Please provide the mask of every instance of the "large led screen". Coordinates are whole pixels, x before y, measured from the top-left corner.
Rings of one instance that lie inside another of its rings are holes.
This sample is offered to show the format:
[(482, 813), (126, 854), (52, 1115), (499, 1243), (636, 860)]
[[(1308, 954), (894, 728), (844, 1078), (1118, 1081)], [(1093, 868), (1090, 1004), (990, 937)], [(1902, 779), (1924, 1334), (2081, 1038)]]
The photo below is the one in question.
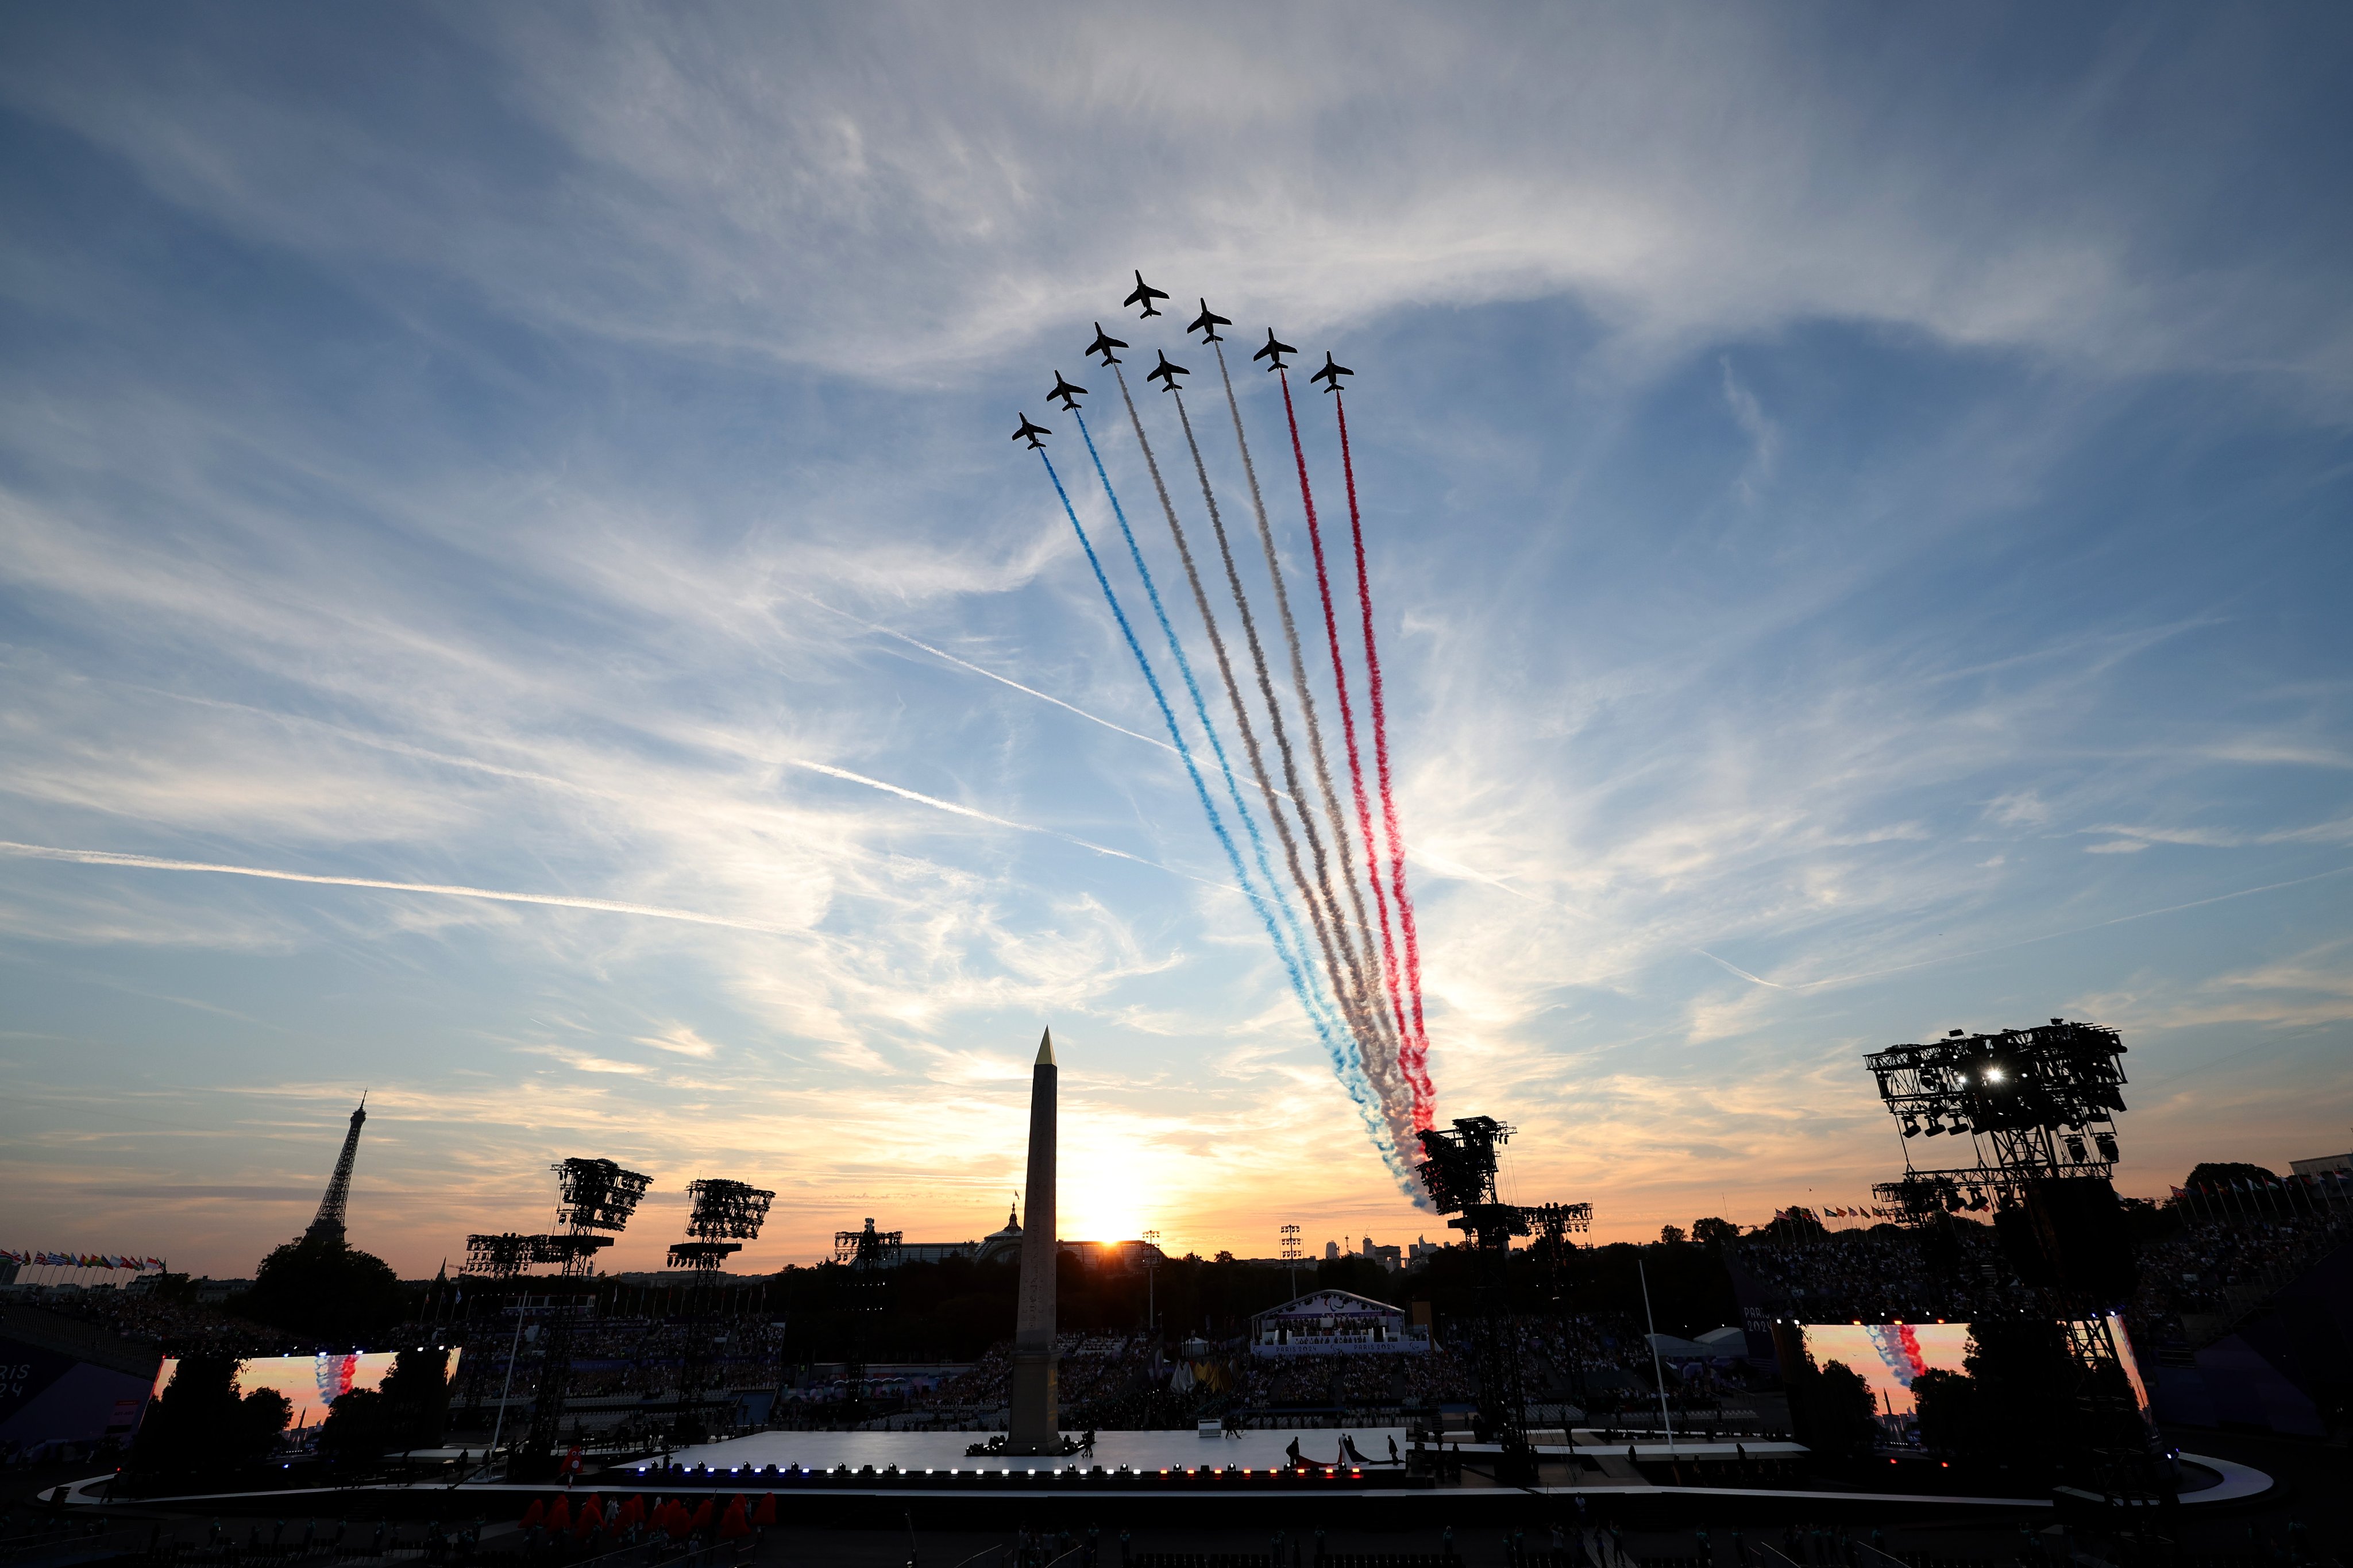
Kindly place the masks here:
[(1862, 1377), (1873, 1394), (1874, 1405), (1882, 1415), (1910, 1415), (1915, 1409), (1911, 1385), (1920, 1373), (1934, 1369), (1964, 1374), (1970, 1327), (1965, 1322), (1924, 1324), (1806, 1324), (1801, 1326), (1807, 1352), (1817, 1367), (1838, 1361)]
[[(238, 1387), (246, 1393), (267, 1387), (287, 1396), (292, 1410), (291, 1426), (317, 1426), (335, 1398), (354, 1389), (376, 1390), (396, 1362), (397, 1352), (384, 1352), (246, 1359), (238, 1364)], [(175, 1357), (164, 1360), (153, 1389), (158, 1395), (167, 1387), (179, 1364)], [(448, 1373), (454, 1378), (462, 1351), (453, 1348), (449, 1353)]]
[[(1801, 1324), (1806, 1350), (1816, 1367), (1840, 1361), (1864, 1380), (1881, 1414), (1906, 1417), (1916, 1411), (1911, 1385), (1921, 1373), (1933, 1369), (1965, 1374), (1971, 1325), (1965, 1322), (1924, 1324)], [(2107, 1321), (2128, 1382), (2145, 1419), (2150, 1416), (2149, 1396), (2122, 1319), (2111, 1314)]]

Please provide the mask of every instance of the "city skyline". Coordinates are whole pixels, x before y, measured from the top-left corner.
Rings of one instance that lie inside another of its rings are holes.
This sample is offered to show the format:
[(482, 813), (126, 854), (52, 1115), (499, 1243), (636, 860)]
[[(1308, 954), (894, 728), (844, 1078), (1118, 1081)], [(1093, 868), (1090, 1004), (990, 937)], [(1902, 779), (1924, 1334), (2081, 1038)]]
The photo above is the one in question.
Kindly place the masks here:
[[(482, 1230), (543, 1228), (557, 1158), (608, 1156), (657, 1180), (607, 1268), (657, 1268), (697, 1176), (745, 1179), (778, 1196), (737, 1269), (812, 1260), (865, 1215), (929, 1241), (993, 1231), (1020, 1183), (1022, 1105), (1041, 1027), (1060, 1056), (1063, 1231), (1272, 1257), (1283, 1222), (1345, 1237), (1444, 1234), (1386, 1169), (1244, 905), (1036, 456), (1005, 438), (1025, 410), (1068, 478), (1086, 452), (1044, 391), (1076, 377), (1095, 324), (1214, 374), (1181, 330), (1193, 300), (1343, 363), (1426, 974), (1437, 1112), (1509, 1121), (1508, 1196), (1594, 1203), (1596, 1241), (1868, 1197), (1903, 1156), (1861, 1058), (1891, 1043), (2072, 1017), (2119, 1028), (2128, 1050), (2120, 1191), (2158, 1197), (2203, 1158), (2285, 1163), (2345, 1148), (2353, 1119), (2353, 670), (2344, 630), (2353, 302), (2341, 285), (2344, 16), (2113, 7), (1959, 16), (1233, 10), (1216, 16), (444, 10), (15, 13), (0, 20), (0, 1166), (17, 1199), (2, 1245), (150, 1253), (233, 1278), (309, 1222), (364, 1089), (349, 1235), (417, 1278)], [(1300, 506), (1268, 489), (1288, 591), (1316, 599)], [(1318, 498), (1341, 484), (1328, 398), (1300, 389)], [(1132, 445), (1106, 415), (1095, 430), (1124, 498), (1151, 493)], [(1252, 440), (1281, 440), (1280, 394), (1238, 367)], [(1121, 310), (1134, 269), (1174, 296), (1168, 320)], [(1132, 504), (1153, 569), (1176, 581), (1166, 533)], [(1072, 489), (1085, 527), (1113, 529), (1100, 492)]]

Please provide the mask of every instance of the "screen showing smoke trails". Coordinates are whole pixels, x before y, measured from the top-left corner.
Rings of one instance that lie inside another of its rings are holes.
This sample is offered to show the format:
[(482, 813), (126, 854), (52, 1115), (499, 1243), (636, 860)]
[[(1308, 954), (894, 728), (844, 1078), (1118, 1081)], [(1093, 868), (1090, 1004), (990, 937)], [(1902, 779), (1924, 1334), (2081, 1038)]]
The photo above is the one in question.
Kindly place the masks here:
[[(1911, 1415), (1917, 1409), (1912, 1385), (1920, 1373), (1933, 1369), (1966, 1375), (1971, 1324), (1947, 1322), (1923, 1324), (1802, 1324), (1805, 1348), (1817, 1367), (1839, 1361), (1863, 1379), (1881, 1415)], [(2111, 1314), (2108, 1322), (2135, 1398), (2145, 1418), (2149, 1415), (2149, 1397), (2122, 1320)]]
[[(396, 1363), (396, 1351), (251, 1358), (237, 1363), (237, 1385), (244, 1394), (268, 1388), (285, 1395), (292, 1408), (290, 1427), (314, 1426), (324, 1418), (333, 1400), (353, 1390), (377, 1391)], [(160, 1397), (178, 1369), (179, 1358), (165, 1358), (160, 1367), (153, 1392)], [(448, 1373), (453, 1381), (463, 1352), (459, 1348), (450, 1348)]]

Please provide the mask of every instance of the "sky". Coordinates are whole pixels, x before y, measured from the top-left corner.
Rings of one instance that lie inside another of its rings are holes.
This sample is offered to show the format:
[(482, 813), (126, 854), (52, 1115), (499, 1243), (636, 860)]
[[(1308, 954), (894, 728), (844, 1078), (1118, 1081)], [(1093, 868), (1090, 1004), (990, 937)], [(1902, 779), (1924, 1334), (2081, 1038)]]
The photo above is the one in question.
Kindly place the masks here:
[[(11, 1247), (132, 1252), (233, 1278), (306, 1224), (364, 1090), (351, 1236), (412, 1278), (461, 1259), (468, 1232), (545, 1227), (557, 1158), (608, 1156), (656, 1179), (611, 1268), (657, 1267), (696, 1176), (744, 1178), (778, 1195), (742, 1268), (811, 1262), (866, 1217), (928, 1241), (995, 1229), (1019, 1184), (1030, 1058), (1049, 1026), (1061, 1066), (1062, 1232), (1267, 1257), (1288, 1222), (1321, 1243), (1443, 1235), (1386, 1165), (1229, 867), (1017, 412), (1036, 417), (1128, 611), (1152, 626), (1074, 426), (1043, 396), (1057, 372), (1084, 384), (1105, 464), (1207, 683), (1206, 643), (1115, 392), (1081, 353), (1096, 325), (1194, 367), (1194, 409), (1218, 415), (1191, 302), (1343, 363), (1408, 870), (1417, 904), (1437, 1113), (1510, 1121), (1505, 1196), (1593, 1202), (1599, 1238), (1868, 1198), (1904, 1156), (1860, 1058), (1888, 1044), (2069, 1016), (2116, 1026), (2128, 1046), (2122, 1191), (2159, 1195), (2200, 1158), (2284, 1163), (2353, 1143), (2352, 289), (2347, 287), (2353, 21), (2341, 7), (14, 7), (0, 18), (0, 1149)], [(1314, 570), (1272, 378), (1237, 361), (1285, 584), (1314, 634)], [(1331, 401), (1300, 385), (1303, 445), (1328, 526), (1345, 510)], [(1135, 269), (1187, 310), (1146, 322), (1119, 305)], [(1203, 420), (1230, 521), (1247, 516), (1218, 420)], [(1176, 447), (1166, 398), (1137, 387), (1147, 427)]]

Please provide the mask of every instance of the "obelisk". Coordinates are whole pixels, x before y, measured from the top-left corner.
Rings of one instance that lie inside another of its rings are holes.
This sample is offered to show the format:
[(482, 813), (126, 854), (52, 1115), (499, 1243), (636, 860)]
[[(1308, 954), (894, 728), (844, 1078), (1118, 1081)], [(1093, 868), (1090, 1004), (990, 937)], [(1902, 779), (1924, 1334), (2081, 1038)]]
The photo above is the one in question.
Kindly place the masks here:
[(1049, 1028), (1044, 1034), (1034, 1065), (1028, 1151), (1026, 1204), (1020, 1258), (1008, 1452), (1020, 1456), (1060, 1453), (1055, 1351), (1058, 1242), (1056, 1205), (1057, 1070)]

